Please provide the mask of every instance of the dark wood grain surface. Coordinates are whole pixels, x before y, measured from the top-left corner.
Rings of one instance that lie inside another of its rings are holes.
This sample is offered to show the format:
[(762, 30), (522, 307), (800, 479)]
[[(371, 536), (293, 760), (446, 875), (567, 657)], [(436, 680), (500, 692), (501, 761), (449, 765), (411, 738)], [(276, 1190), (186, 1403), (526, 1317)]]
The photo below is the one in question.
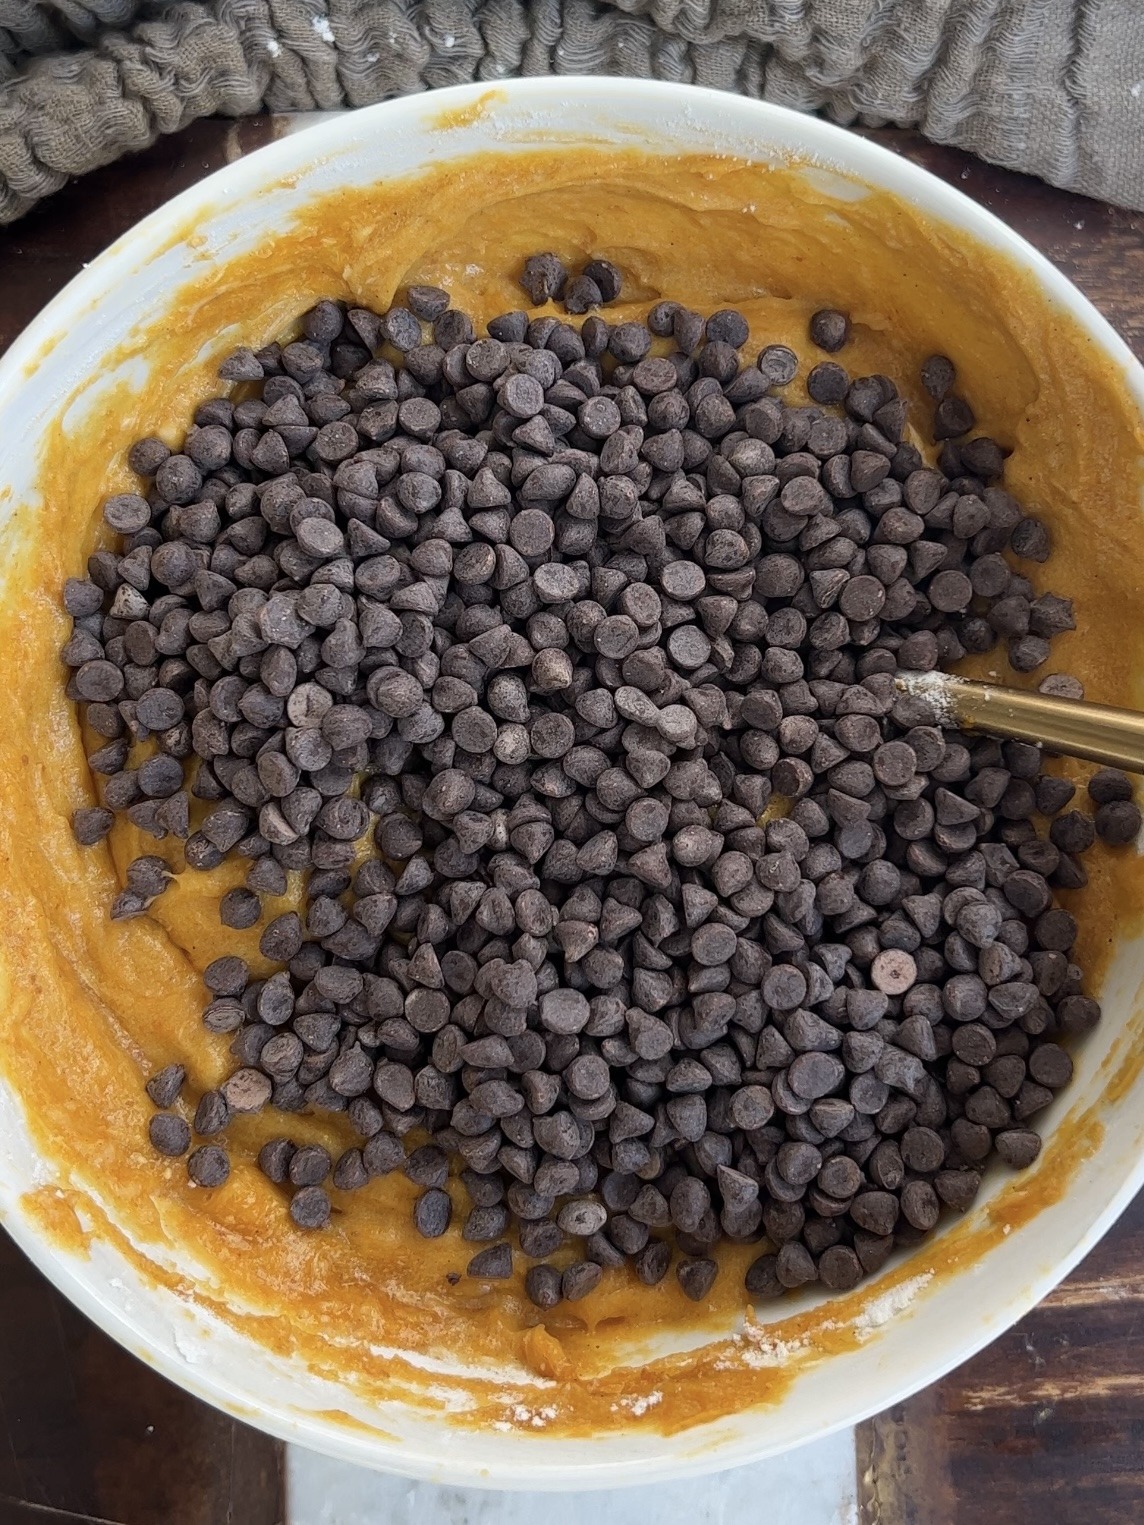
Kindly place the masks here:
[[(1037, 1310), (956, 1374), (860, 1428), (857, 1440), (861, 1525), (1132, 1525), (1144, 1516), (1144, 1206), (1142, 1197), (1076, 1273)], [(0, 1525), (279, 1525), (283, 1511), (280, 1447), (189, 1397), (105, 1338), (48, 1285), (0, 1233)], [(241, 124), (205, 121), (139, 155), (77, 182), (12, 227), (0, 231), (0, 351), (77, 271), (142, 216), (222, 164), (270, 139), (275, 124), (261, 118)], [(1055, 190), (896, 130), (866, 134), (933, 171), (993, 211), (1037, 246), (1092, 299), (1139, 354), (1144, 355), (1144, 217)]]
[[(0, 1525), (284, 1525), (282, 1450), (278, 1443), (185, 1394), (101, 1333), (50, 1286), (0, 1230)], [(0, 346), (2, 351), (48, 300), (117, 236), (164, 201), (273, 134), (268, 119), (242, 123), (202, 122), (140, 155), (77, 182), (16, 225), (0, 230)]]
[(858, 1462), (862, 1525), (1137, 1525), (1144, 1516), (1144, 1199), (1139, 1196), (1112, 1231), (1070, 1278), (1019, 1324), (946, 1379), (858, 1428)]
[(96, 1525), (282, 1525), (284, 1515), (279, 1444), (194, 1399), (103, 1335), (36, 1271), (6, 1235), (0, 1232), (0, 1525), (63, 1525), (64, 1521)]
[[(1034, 1312), (953, 1375), (858, 1429), (859, 1494), (862, 1525), (1137, 1525), (1144, 1517), (1144, 1195), (1075, 1273)], [(869, 135), (957, 186), (1023, 235), (1079, 286), (1140, 356), (1144, 357), (1144, 216), (1050, 188), (1036, 180), (987, 166), (958, 151), (923, 142), (912, 132), (880, 131)]]

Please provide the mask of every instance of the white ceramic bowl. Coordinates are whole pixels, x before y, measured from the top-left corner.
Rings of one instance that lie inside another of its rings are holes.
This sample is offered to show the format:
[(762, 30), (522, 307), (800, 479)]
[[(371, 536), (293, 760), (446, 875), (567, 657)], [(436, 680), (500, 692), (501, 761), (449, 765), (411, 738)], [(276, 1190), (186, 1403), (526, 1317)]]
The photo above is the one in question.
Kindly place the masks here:
[[(395, 1407), (370, 1414), (338, 1386), (271, 1355), (195, 1307), (147, 1283), (109, 1245), (97, 1243), (88, 1259), (44, 1241), (21, 1206), (21, 1194), (52, 1179), (52, 1167), (31, 1150), (18, 1098), (0, 1082), (0, 1218), (34, 1263), (102, 1329), (194, 1394), (278, 1436), (362, 1464), (432, 1480), (513, 1488), (602, 1487), (713, 1470), (781, 1451), (877, 1412), (938, 1377), (990, 1341), (1047, 1293), (1094, 1244), (1144, 1182), (1144, 1075), (1128, 1080), (1113, 1106), (1101, 1094), (1136, 1033), (1133, 1010), (1144, 969), (1144, 947), (1121, 945), (1103, 990), (1106, 1020), (1080, 1049), (1075, 1080), (1044, 1125), (1058, 1127), (1066, 1108), (1098, 1114), (1104, 1136), (1073, 1171), (1063, 1194), (956, 1273), (922, 1287), (908, 1284), (872, 1305), (864, 1342), (801, 1373), (778, 1404), (669, 1437), (623, 1428), (579, 1442), (523, 1433), (475, 1433)], [(1032, 274), (1049, 303), (1069, 313), (1119, 368), (1144, 411), (1144, 373), (1112, 329), (1054, 268), (995, 218), (940, 181), (892, 154), (820, 121), (730, 95), (652, 83), (568, 78), (506, 83), (488, 111), (466, 113), (487, 87), (467, 87), (401, 100), (336, 118), (259, 151), (184, 193), (123, 237), (66, 288), (11, 348), (0, 364), (0, 438), (34, 442), (75, 387), (89, 379), (140, 319), (161, 310), (171, 291), (211, 257), (239, 253), (309, 196), (343, 184), (360, 184), (487, 148), (510, 156), (553, 133), (661, 151), (729, 152), (756, 161), (799, 159), (894, 193), (929, 215), (1003, 253)], [(5, 516), (33, 489), (35, 456), (6, 447), (0, 467), (0, 515)], [(982, 1219), (1005, 1182), (998, 1176), (973, 1212)], [(323, 1413), (340, 1407), (365, 1422), (352, 1428)], [(442, 132), (439, 115), (448, 107), (456, 124)], [(851, 184), (835, 183), (839, 195), (862, 194)]]

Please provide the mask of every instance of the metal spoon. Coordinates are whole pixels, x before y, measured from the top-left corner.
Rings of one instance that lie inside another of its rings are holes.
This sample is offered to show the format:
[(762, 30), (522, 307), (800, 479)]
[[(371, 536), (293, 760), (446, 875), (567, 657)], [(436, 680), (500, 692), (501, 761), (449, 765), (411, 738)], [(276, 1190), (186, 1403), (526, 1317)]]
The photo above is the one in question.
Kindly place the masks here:
[(938, 723), (971, 731), (978, 730), (998, 737), (1039, 743), (1056, 753), (1087, 759), (1133, 772), (1144, 773), (1144, 715), (1132, 711), (965, 679), (939, 671), (899, 674), (895, 684), (902, 691), (928, 700)]

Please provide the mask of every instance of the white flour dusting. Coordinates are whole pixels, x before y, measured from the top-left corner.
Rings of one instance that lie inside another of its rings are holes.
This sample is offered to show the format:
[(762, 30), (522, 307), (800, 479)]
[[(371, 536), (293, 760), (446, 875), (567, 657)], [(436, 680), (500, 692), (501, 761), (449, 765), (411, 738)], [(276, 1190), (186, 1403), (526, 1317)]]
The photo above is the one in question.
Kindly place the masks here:
[(952, 725), (957, 721), (951, 692), (960, 680), (948, 674), (937, 671), (924, 672), (909, 672), (898, 674), (895, 684), (903, 691), (927, 701), (933, 711), (936, 723), (943, 725)]
[(553, 1407), (543, 1407), (534, 1409), (524, 1405), (515, 1405), (512, 1410), (513, 1419), (517, 1425), (527, 1425), (533, 1428), (542, 1428), (556, 1417), (557, 1410)]
[(928, 1271), (896, 1285), (870, 1301), (855, 1321), (855, 1328), (861, 1333), (870, 1332), (881, 1327), (905, 1310), (924, 1289), (933, 1278), (933, 1273)]
[(628, 1398), (623, 1398), (611, 1406), (613, 1412), (617, 1412), (622, 1409), (637, 1417), (641, 1417), (651, 1408), (662, 1402), (664, 1394), (660, 1391), (656, 1390), (644, 1395), (640, 1395)]

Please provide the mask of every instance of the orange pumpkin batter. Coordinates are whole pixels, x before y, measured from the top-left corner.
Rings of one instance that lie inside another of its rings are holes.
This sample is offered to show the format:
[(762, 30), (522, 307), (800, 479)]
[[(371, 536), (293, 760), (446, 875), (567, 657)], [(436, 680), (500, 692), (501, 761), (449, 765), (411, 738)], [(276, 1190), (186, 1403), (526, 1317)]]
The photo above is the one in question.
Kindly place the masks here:
[[(103, 847), (80, 850), (68, 829), (71, 811), (95, 797), (57, 652), (68, 631), (57, 592), (102, 538), (99, 504), (107, 493), (133, 487), (123, 453), (136, 437), (155, 432), (176, 445), (198, 402), (219, 390), (213, 369), (230, 347), (282, 337), (297, 314), (322, 295), (384, 309), (406, 283), (442, 284), (478, 320), (520, 304), (514, 277), (527, 253), (550, 247), (572, 262), (603, 254), (625, 271), (624, 299), (608, 317), (638, 317), (663, 296), (704, 311), (735, 305), (750, 319), (752, 354), (765, 343), (789, 343), (810, 363), (807, 316), (824, 304), (850, 312), (854, 336), (841, 358), (853, 374), (880, 370), (897, 378), (923, 427), (929, 413), (915, 380), (921, 360), (935, 350), (950, 354), (983, 428), (1013, 450), (1005, 484), (1051, 523), (1058, 551), (1033, 580), (1075, 598), (1079, 628), (1055, 642), (1052, 668), (1079, 674), (1094, 699), (1142, 703), (1144, 624), (1125, 619), (1140, 608), (1140, 469), (1144, 429), (1122, 378), (1071, 319), (1048, 307), (1027, 276), (1001, 258), (880, 192), (835, 199), (817, 175), (717, 158), (652, 159), (633, 152), (552, 148), (502, 160), (487, 155), (416, 178), (324, 197), (243, 257), (208, 264), (142, 325), (119, 359), (142, 358), (150, 375), (145, 389), (121, 384), (113, 402), (73, 427), (58, 423), (41, 444), (40, 496), (20, 508), (8, 537), (0, 642), (23, 657), (8, 673), (8, 720), (0, 734), (0, 1068), (25, 1101), (33, 1135), (65, 1185), (39, 1191), (27, 1204), (49, 1233), (74, 1244), (92, 1219), (157, 1278), (366, 1397), (402, 1396), (431, 1405), (412, 1366), (376, 1351), (385, 1346), (489, 1366), (499, 1380), (452, 1383), (473, 1401), (460, 1423), (516, 1423), (516, 1407), (536, 1394), (512, 1370), (545, 1375), (546, 1434), (609, 1426), (619, 1403), (632, 1423), (670, 1431), (777, 1397), (802, 1363), (854, 1342), (865, 1289), (832, 1301), (830, 1323), (805, 1305), (769, 1330), (801, 1353), (780, 1366), (752, 1366), (730, 1340), (643, 1366), (623, 1366), (658, 1329), (730, 1330), (743, 1308), (742, 1273), (760, 1247), (725, 1247), (723, 1271), (705, 1305), (688, 1304), (672, 1276), (648, 1290), (627, 1270), (609, 1272), (592, 1296), (542, 1317), (511, 1284), (449, 1283), (471, 1255), (456, 1226), (440, 1241), (421, 1241), (409, 1223), (415, 1187), (395, 1175), (336, 1202), (332, 1228), (309, 1236), (290, 1226), (283, 1195), (252, 1164), (260, 1143), (280, 1132), (339, 1151), (352, 1141), (342, 1118), (241, 1117), (231, 1125), (232, 1178), (215, 1192), (190, 1187), (183, 1163), (160, 1160), (147, 1145), (144, 1077), (167, 1062), (185, 1062), (196, 1088), (216, 1084), (232, 1068), (225, 1041), (201, 1029), (201, 968), (223, 952), (241, 953), (261, 973), (257, 936), (221, 927), (216, 903), (244, 872), (238, 863), (208, 874), (180, 872), (146, 919), (112, 925), (106, 911), (132, 857), (157, 850), (182, 869), (178, 845), (152, 843), (121, 822)], [(916, 1252), (899, 1276), (961, 1264), (1060, 1191), (1076, 1152), (1094, 1148), (1100, 1124), (1084, 1117), (1057, 1131), (1036, 1165), (975, 1225), (957, 1225)], [(1080, 953), (1097, 982), (1118, 919), (1142, 897), (1137, 856), (1098, 848), (1087, 856), (1091, 887), (1066, 899), (1082, 918)], [(202, 1270), (193, 1276), (165, 1270), (147, 1251), (184, 1247)], [(114, 1223), (87, 1199), (92, 1188), (114, 1205)], [(1100, 518), (1101, 555), (1093, 555), (1093, 516)], [(298, 897), (296, 884), (267, 919)]]

